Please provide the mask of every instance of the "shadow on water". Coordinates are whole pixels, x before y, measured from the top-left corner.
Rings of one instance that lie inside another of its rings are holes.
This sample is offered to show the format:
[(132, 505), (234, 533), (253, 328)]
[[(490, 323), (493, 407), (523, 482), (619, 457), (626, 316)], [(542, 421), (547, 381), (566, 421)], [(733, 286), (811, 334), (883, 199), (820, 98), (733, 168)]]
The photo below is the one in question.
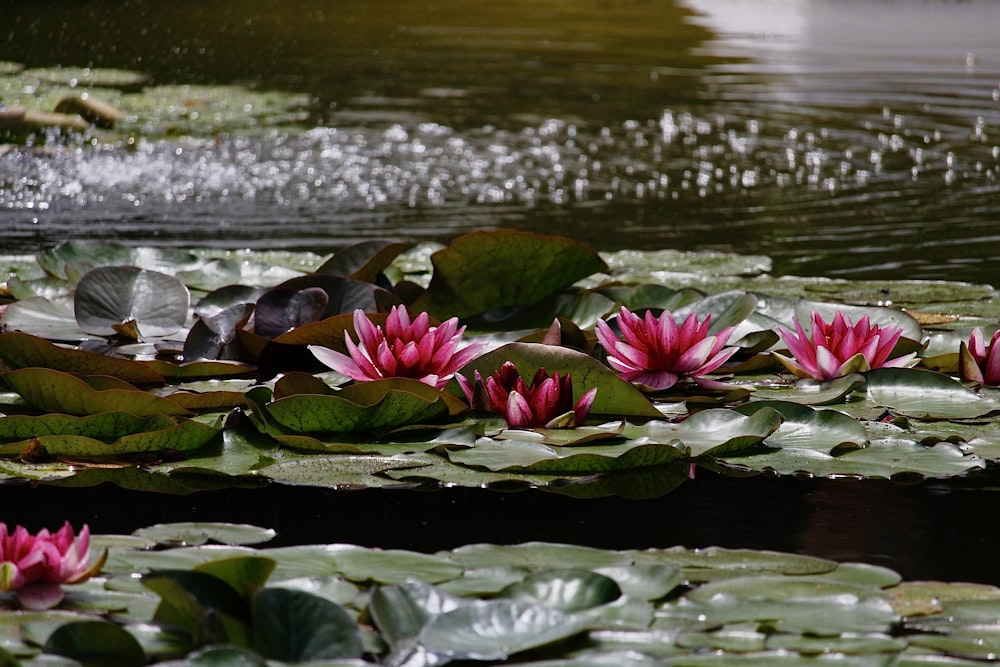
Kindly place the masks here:
[(993, 548), (998, 520), (985, 511), (997, 490), (973, 490), (962, 483), (905, 485), (887, 481), (816, 480), (768, 477), (732, 478), (701, 470), (696, 478), (666, 495), (641, 501), (610, 497), (587, 500), (538, 491), (501, 492), (456, 488), (428, 492), (384, 489), (348, 491), (274, 485), (260, 488), (204, 492), (179, 497), (124, 490), (107, 484), (87, 489), (20, 485), (4, 485), (5, 520), (36, 528), (51, 526), (53, 516), (88, 524), (97, 532), (129, 533), (139, 526), (178, 521), (230, 521), (274, 528), (278, 538), (271, 544), (344, 543), (432, 552), (474, 543), (516, 544), (531, 541), (563, 542), (608, 549), (718, 546), (795, 552), (847, 562), (860, 561), (891, 568), (906, 578), (1000, 584)]

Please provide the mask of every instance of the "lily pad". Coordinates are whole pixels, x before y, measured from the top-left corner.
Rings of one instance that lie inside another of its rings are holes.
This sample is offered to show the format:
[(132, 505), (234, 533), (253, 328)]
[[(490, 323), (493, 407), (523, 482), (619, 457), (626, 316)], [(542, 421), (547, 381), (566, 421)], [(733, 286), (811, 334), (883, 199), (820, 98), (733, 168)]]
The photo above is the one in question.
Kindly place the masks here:
[(421, 631), (419, 641), (428, 651), (452, 659), (503, 660), (516, 653), (571, 637), (584, 629), (585, 623), (581, 618), (553, 609), (525, 602), (509, 600), (491, 600), (475, 605), (463, 606), (435, 617)]
[(173, 334), (185, 326), (191, 298), (186, 287), (173, 276), (132, 266), (102, 266), (85, 273), (76, 288), (74, 303), (76, 318), (82, 329), (91, 334), (109, 336), (119, 333), (116, 327), (133, 321), (142, 335), (156, 337)]
[(189, 411), (169, 400), (138, 390), (113, 389), (101, 390), (94, 389), (85, 381), (73, 375), (45, 368), (23, 368), (7, 372), (3, 377), (8, 384), (27, 401), (39, 409), (54, 412), (60, 412), (72, 415), (89, 415), (103, 412), (124, 411), (140, 416), (159, 414), (178, 416), (190, 415)]
[(590, 248), (572, 239), (506, 229), (493, 231), (478, 231), (456, 238), (444, 249), (432, 254), (434, 270), (429, 287), (411, 306), (414, 311), (426, 311), (439, 318), (472, 316), (503, 307), (528, 306), (596, 272), (606, 270), (605, 262)]
[(37, 336), (18, 332), (0, 334), (0, 358), (7, 362), (11, 368), (42, 367), (55, 370), (90, 375), (108, 375), (136, 384), (159, 384), (164, 382), (164, 377), (148, 364), (109, 356), (84, 350), (61, 347)]
[(865, 388), (868, 400), (878, 405), (887, 407), (909, 416), (921, 418), (957, 419), (980, 417), (1000, 409), (1000, 401), (979, 394), (958, 382), (940, 373), (919, 369), (879, 368), (868, 373)]
[(157, 524), (135, 530), (133, 535), (153, 540), (158, 544), (173, 545), (198, 545), (210, 542), (232, 545), (257, 544), (268, 542), (276, 536), (274, 529), (267, 529), (245, 524), (198, 522), (177, 522), (167, 524)]
[(305, 433), (353, 432), (385, 433), (405, 425), (425, 423), (447, 415), (462, 412), (466, 407), (455, 398), (417, 381), (404, 378), (394, 378), (352, 385), (335, 395), (301, 394), (290, 395), (267, 404), (262, 408), (279, 424), (292, 432)]

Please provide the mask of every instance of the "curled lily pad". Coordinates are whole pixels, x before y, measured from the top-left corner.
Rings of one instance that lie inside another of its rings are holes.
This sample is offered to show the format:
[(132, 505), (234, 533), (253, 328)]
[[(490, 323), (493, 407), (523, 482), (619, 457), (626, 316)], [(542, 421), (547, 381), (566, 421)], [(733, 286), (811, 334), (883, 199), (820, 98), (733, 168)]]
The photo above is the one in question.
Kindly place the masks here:
[(524, 579), (501, 590), (497, 597), (505, 599), (520, 600), (538, 604), (568, 612), (580, 611), (612, 602), (622, 595), (622, 590), (613, 578), (581, 568), (566, 568), (539, 572), (529, 575)]
[(783, 420), (779, 428), (764, 440), (770, 446), (816, 449), (828, 452), (845, 445), (851, 445), (857, 448), (867, 444), (868, 436), (864, 426), (856, 420), (841, 412), (830, 409), (820, 410), (796, 403), (780, 401), (756, 401), (737, 407), (735, 411), (745, 414), (751, 414), (767, 406), (777, 411), (782, 415)]
[(73, 375), (45, 368), (24, 368), (8, 372), (3, 376), (6, 382), (27, 401), (39, 409), (73, 415), (87, 415), (120, 410), (141, 416), (161, 413), (178, 416), (190, 415), (189, 411), (169, 400), (135, 389), (95, 389), (85, 381)]
[(327, 292), (319, 287), (308, 287), (301, 289), (282, 287), (266, 291), (258, 300), (254, 312), (254, 330), (259, 335), (272, 338), (301, 325), (317, 321), (323, 318), (330, 300)]
[(360, 281), (374, 283), (382, 273), (398, 255), (410, 247), (410, 244), (391, 240), (367, 240), (347, 247), (336, 252), (314, 272), (316, 273), (336, 275)]
[(132, 266), (102, 266), (87, 272), (80, 280), (75, 293), (74, 305), (77, 322), (85, 332), (108, 337), (119, 332), (118, 326), (133, 322), (142, 335), (155, 337), (169, 335), (183, 328), (187, 319), (190, 297), (187, 288), (173, 276)]
[(721, 457), (734, 456), (759, 450), (766, 439), (780, 427), (783, 421), (781, 414), (772, 408), (763, 407), (749, 416), (729, 409), (718, 408), (701, 411), (678, 423), (652, 421), (640, 426), (626, 426), (625, 435), (633, 439), (632, 443), (667, 443), (678, 442), (688, 449), (692, 457), (707, 455)]
[(92, 375), (109, 375), (132, 383), (143, 384), (161, 384), (164, 380), (163, 376), (148, 364), (104, 355), (88, 351), (57, 346), (40, 337), (18, 332), (0, 334), (0, 356), (11, 368), (42, 367), (61, 371)]
[(198, 319), (191, 328), (184, 342), (183, 355), (185, 359), (221, 359), (236, 358), (238, 354), (236, 341), (238, 330), (245, 325), (255, 308), (250, 302), (233, 305)]

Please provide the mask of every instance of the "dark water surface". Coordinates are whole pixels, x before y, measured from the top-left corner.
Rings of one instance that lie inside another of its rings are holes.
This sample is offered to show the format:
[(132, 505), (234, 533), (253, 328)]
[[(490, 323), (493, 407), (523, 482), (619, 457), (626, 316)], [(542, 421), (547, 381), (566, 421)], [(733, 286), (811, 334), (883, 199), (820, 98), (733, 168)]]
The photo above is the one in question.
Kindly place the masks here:
[[(242, 85), (300, 100), (301, 124), (178, 139), (78, 146), (44, 155), (19, 149), (0, 154), (0, 249), (29, 251), (72, 238), (97, 238), (142, 244), (331, 249), (358, 239), (387, 236), (443, 240), (470, 229), (506, 226), (570, 235), (604, 250), (632, 248), (735, 251), (773, 256), (775, 273), (845, 277), (949, 279), (999, 284), (994, 264), (1000, 254), (1000, 3), (985, 0), (552, 0), (368, 1), (324, 0), (0, 1), (0, 60), (32, 66), (123, 68), (146, 73), (150, 84)], [(275, 526), (287, 541), (342, 541), (430, 550), (478, 541), (560, 540), (613, 548), (673, 545), (773, 548), (889, 565), (909, 577), (1000, 582), (993, 563), (998, 531), (997, 493), (951, 485), (722, 477), (707, 472), (659, 499), (580, 501), (539, 492), (507, 494), (455, 489), (420, 496), (384, 491), (346, 493), (286, 488), (155, 497), (116, 489), (0, 488), (4, 519), (36, 525), (64, 515), (100, 530), (125, 530), (163, 520), (232, 520)]]
[(1000, 39), (1000, 4), (986, 0), (835, 0), (533, 0), (444, 2), (295, 0), (277, 5), (263, 0), (3, 2), (0, 26), (0, 58), (29, 66), (121, 67), (147, 73), (151, 84), (239, 84), (306, 97), (304, 128), (140, 143), (140, 148), (86, 147), (43, 159), (14, 152), (0, 159), (0, 234), (7, 245), (28, 249), (70, 238), (115, 238), (137, 243), (328, 248), (374, 236), (445, 239), (465, 230), (502, 225), (568, 234), (602, 249), (644, 248), (712, 249), (772, 255), (777, 273), (874, 278), (940, 278), (994, 283), (1000, 223)]

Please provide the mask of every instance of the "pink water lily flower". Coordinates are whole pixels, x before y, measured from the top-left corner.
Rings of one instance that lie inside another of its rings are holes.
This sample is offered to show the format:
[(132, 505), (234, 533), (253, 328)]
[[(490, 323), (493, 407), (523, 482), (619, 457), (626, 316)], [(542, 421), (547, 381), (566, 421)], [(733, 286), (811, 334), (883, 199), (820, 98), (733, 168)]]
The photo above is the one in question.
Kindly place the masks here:
[(1000, 386), (1000, 347), (997, 343), (1000, 338), (1000, 330), (994, 332), (988, 344), (985, 341), (983, 331), (977, 327), (971, 333), (968, 343), (962, 342), (960, 346), (959, 357), (959, 367), (961, 379), (980, 385), (991, 386)]
[(313, 345), (308, 348), (318, 360), (329, 367), (357, 381), (368, 381), (394, 377), (411, 378), (440, 389), (444, 387), (458, 369), (473, 359), (481, 350), (484, 344), (471, 344), (459, 349), (465, 326), (458, 327), (458, 318), (452, 318), (436, 326), (431, 326), (428, 314), (422, 311), (413, 321), (404, 305), (393, 306), (385, 321), (385, 329), (373, 323), (360, 308), (354, 311), (353, 320), (359, 339), (357, 345), (345, 331), (345, 342), (349, 355), (324, 347)]
[(85, 525), (77, 537), (70, 525), (67, 521), (59, 531), (52, 533), (43, 528), (37, 535), (32, 535), (22, 526), (18, 526), (10, 534), (6, 523), (0, 523), (0, 591), (16, 591), (23, 607), (35, 610), (48, 609), (60, 603), (63, 597), (62, 585), (82, 582), (98, 572), (106, 560), (107, 552), (91, 565), (89, 554), (90, 529)]
[(710, 315), (706, 315), (700, 323), (695, 313), (691, 313), (678, 328), (671, 311), (665, 310), (657, 318), (648, 310), (642, 318), (623, 306), (616, 320), (624, 338), (620, 340), (605, 321), (599, 320), (596, 327), (597, 338), (606, 351), (608, 363), (624, 380), (656, 390), (669, 389), (685, 377), (700, 382), (702, 376), (716, 370), (737, 351), (737, 347), (725, 347), (735, 327), (728, 327), (714, 335), (709, 335)]
[(916, 356), (916, 352), (893, 359), (889, 356), (902, 334), (902, 328), (894, 325), (882, 326), (870, 323), (868, 316), (864, 316), (855, 324), (838, 310), (830, 324), (824, 321), (819, 313), (814, 311), (811, 315), (812, 327), (811, 335), (806, 334), (800, 322), (795, 320), (796, 332), (780, 327), (776, 328), (793, 358), (776, 353), (772, 353), (786, 368), (799, 377), (826, 381), (856, 372), (862, 372), (881, 367), (904, 367), (912, 365)]
[(588, 389), (574, 404), (570, 373), (561, 376), (557, 371), (550, 375), (544, 368), (539, 368), (530, 383), (525, 383), (514, 363), (506, 360), (498, 370), (484, 380), (478, 370), (474, 373), (474, 383), (461, 375), (455, 376), (472, 407), (503, 415), (509, 426), (516, 428), (572, 428), (583, 423), (590, 411), (597, 392), (597, 388)]

